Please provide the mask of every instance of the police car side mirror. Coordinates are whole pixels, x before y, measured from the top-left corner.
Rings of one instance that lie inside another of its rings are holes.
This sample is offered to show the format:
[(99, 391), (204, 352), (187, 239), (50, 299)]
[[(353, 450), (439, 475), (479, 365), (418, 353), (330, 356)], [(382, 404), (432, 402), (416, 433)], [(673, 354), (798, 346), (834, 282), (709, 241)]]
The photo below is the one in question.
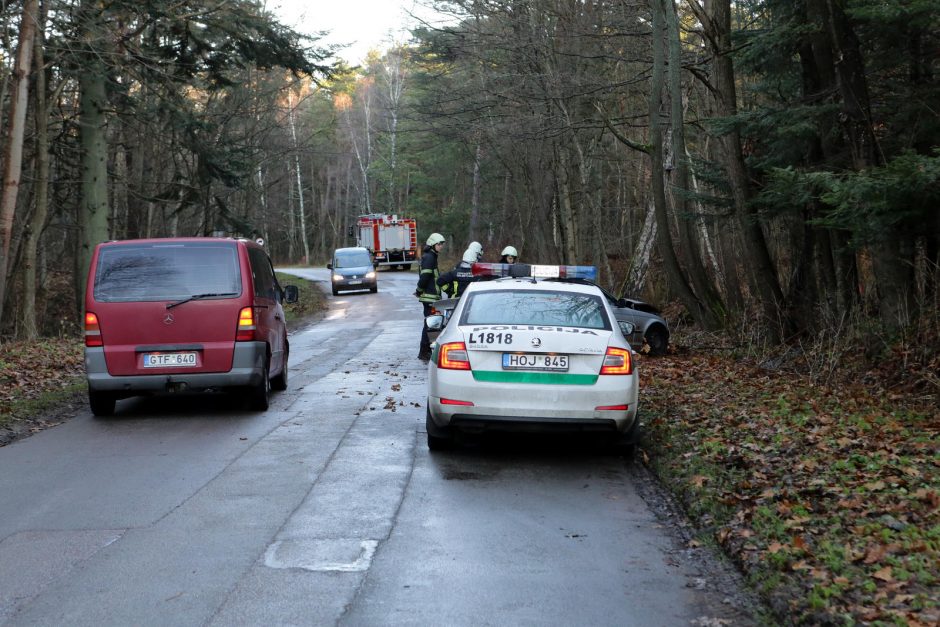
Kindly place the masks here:
[(439, 331), (443, 328), (445, 320), (443, 315), (435, 314), (437, 315), (432, 315), (425, 318), (425, 322), (426, 328), (430, 331)]
[(622, 334), (626, 337), (632, 334), (635, 330), (635, 326), (633, 323), (625, 321), (618, 321)]
[(288, 285), (283, 287), (284, 297), (284, 301), (287, 303), (293, 303), (299, 301), (299, 288), (295, 285)]

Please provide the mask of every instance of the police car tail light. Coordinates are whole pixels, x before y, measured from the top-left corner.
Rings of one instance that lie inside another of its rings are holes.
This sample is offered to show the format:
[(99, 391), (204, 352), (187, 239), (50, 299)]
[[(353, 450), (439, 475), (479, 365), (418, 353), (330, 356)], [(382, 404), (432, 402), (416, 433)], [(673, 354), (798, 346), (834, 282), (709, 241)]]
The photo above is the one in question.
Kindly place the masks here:
[(253, 341), (255, 338), (255, 331), (256, 327), (254, 322), (253, 309), (250, 307), (243, 307), (239, 314), (236, 341)]
[(438, 361), (438, 367), (443, 369), (466, 370), (471, 370), (470, 364), (466, 347), (463, 342), (453, 342), (451, 343), (443, 344), (439, 352)]
[(598, 270), (593, 266), (549, 265), (511, 264), (491, 263), (478, 263), (472, 264), (471, 269), (474, 276), (533, 278), (551, 278), (596, 280)]
[(99, 347), (103, 345), (99, 323), (96, 314), (91, 312), (86, 312), (84, 324), (85, 328), (84, 332), (85, 336), (85, 347)]
[(603, 375), (628, 375), (632, 374), (632, 361), (630, 351), (624, 349), (613, 347), (608, 347), (600, 373)]

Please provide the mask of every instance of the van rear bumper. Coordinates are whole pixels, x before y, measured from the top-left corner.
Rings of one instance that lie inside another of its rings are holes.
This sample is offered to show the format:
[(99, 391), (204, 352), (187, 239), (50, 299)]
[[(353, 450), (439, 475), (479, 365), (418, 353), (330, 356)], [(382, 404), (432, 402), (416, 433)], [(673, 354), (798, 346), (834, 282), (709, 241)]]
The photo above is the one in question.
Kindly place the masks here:
[(256, 385), (262, 380), (267, 353), (266, 344), (262, 342), (238, 342), (235, 346), (232, 367), (228, 372), (200, 373), (173, 372), (149, 375), (138, 375), (116, 376), (109, 374), (106, 364), (103, 347), (85, 347), (85, 365), (89, 390), (101, 392), (126, 392), (132, 394), (138, 392), (195, 391), (220, 388)]

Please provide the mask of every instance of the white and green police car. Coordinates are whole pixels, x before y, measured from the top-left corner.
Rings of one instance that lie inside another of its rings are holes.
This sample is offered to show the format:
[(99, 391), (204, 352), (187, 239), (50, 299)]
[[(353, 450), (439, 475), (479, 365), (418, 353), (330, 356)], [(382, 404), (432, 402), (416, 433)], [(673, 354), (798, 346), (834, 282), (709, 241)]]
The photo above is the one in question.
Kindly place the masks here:
[(565, 278), (594, 279), (596, 269), (583, 266), (538, 266), (477, 263), (473, 265), (474, 274), (503, 277), (470, 284), (449, 315), (430, 315), (425, 322), (430, 332), (440, 331), (433, 345), (429, 369), (429, 394), (426, 419), (428, 447), (433, 450), (450, 446), (455, 432), (508, 431), (564, 431), (605, 433), (617, 443), (631, 444), (636, 435), (639, 380), (632, 350), (625, 337), (632, 331), (630, 322), (618, 323), (608, 302), (597, 286), (559, 281)]

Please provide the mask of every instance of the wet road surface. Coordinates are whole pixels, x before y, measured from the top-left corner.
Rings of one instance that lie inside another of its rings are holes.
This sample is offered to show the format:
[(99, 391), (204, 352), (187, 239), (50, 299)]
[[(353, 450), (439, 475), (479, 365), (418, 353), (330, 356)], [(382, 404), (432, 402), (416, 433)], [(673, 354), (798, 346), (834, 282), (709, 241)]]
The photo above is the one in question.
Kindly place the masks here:
[[(236, 398), (219, 395), (120, 400), (114, 418), (96, 419), (86, 412), (62, 425), (0, 449), (0, 625), (688, 625), (721, 618), (737, 625), (754, 622), (729, 587), (736, 577), (684, 545), (685, 537), (651, 502), (661, 500), (642, 466), (583, 441), (501, 439), (481, 441), (454, 451), (430, 454), (425, 445), (425, 365), (417, 359), (421, 307), (412, 295), (416, 274), (382, 271), (378, 291), (329, 297), (330, 309), (320, 322), (291, 332), (289, 390), (274, 394), (267, 413), (247, 412)], [(305, 269), (288, 272), (326, 282), (327, 270)]]

